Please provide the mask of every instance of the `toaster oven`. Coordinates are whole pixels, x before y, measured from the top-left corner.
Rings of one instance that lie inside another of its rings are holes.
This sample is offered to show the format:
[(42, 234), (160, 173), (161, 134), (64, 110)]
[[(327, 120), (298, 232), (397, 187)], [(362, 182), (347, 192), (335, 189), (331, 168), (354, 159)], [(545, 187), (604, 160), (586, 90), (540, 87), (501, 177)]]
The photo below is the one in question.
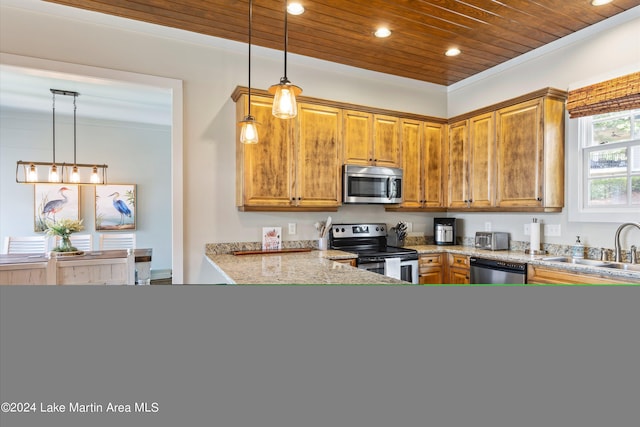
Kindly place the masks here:
[(496, 250), (509, 250), (509, 233), (505, 232), (476, 232), (475, 237), (475, 249)]

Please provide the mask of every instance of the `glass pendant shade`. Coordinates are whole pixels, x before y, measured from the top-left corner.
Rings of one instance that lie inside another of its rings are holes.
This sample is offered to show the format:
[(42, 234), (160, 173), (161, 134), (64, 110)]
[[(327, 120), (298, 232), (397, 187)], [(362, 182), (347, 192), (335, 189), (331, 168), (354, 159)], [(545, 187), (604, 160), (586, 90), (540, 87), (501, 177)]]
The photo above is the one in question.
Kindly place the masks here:
[(73, 183), (79, 183), (80, 181), (80, 175), (78, 169), (79, 168), (75, 165), (74, 165), (71, 172), (70, 181)]
[(274, 94), (274, 98), (272, 110), (272, 114), (277, 118), (284, 119), (294, 118), (297, 114), (297, 107), (296, 96), (302, 92), (301, 88), (292, 84), (284, 78), (280, 80), (280, 84), (272, 85), (269, 89), (270, 93)]
[(240, 123), (241, 127), (242, 125), (240, 136), (240, 142), (244, 144), (257, 144), (259, 141), (258, 131), (257, 126), (258, 124), (253, 116), (247, 115)]
[(38, 181), (37, 169), (35, 165), (34, 164), (30, 164), (29, 166), (29, 170), (27, 176), (27, 181), (30, 182), (34, 182)]
[(90, 178), (90, 182), (94, 184), (96, 184), (100, 182), (100, 176), (99, 178), (97, 167), (94, 166)]
[(52, 165), (49, 172), (49, 182), (59, 182), (60, 180), (57, 167), (55, 164), (52, 164)]

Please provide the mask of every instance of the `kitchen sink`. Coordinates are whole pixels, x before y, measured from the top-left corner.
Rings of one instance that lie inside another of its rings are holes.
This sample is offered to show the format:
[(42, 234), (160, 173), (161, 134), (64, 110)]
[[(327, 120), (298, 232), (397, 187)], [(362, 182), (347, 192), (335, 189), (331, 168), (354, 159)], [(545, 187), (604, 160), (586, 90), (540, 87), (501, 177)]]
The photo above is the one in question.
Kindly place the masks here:
[(598, 267), (609, 267), (613, 265), (612, 263), (604, 261), (584, 259), (580, 258), (575, 259), (570, 257), (557, 257), (546, 257), (541, 259), (547, 261), (560, 262), (578, 264), (593, 266)]
[(631, 271), (639, 271), (640, 273), (640, 264), (636, 264), (616, 263), (610, 263), (606, 265), (603, 267), (610, 268), (619, 269)]
[(546, 257), (541, 259), (544, 261), (548, 261), (568, 263), (587, 265), (597, 267), (617, 269), (632, 271), (640, 271), (640, 264), (632, 264), (615, 262), (601, 261), (597, 260), (579, 259), (575, 259), (568, 257), (556, 256), (558, 257)]

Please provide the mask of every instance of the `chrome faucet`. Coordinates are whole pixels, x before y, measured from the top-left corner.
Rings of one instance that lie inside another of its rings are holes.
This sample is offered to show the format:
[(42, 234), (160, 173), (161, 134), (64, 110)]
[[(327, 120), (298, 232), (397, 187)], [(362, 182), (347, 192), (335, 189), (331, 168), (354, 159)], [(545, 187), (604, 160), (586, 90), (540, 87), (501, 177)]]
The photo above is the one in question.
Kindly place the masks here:
[[(630, 223), (624, 223), (619, 226), (615, 234), (615, 262), (621, 262), (621, 255), (620, 238), (620, 234), (623, 229), (628, 226), (634, 226), (640, 230), (640, 223), (628, 222)], [(634, 257), (634, 255), (632, 252), (632, 257)]]

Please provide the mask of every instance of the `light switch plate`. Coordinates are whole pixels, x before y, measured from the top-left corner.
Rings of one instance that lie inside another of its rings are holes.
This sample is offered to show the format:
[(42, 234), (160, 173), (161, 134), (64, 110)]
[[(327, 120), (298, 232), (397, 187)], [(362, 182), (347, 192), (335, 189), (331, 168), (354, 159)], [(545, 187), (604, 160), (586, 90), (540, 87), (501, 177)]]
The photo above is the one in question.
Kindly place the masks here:
[(491, 231), (492, 227), (492, 223), (487, 221), (487, 222), (484, 223), (484, 231)]
[(526, 235), (530, 235), (530, 224), (526, 223), (525, 225), (524, 223), (524, 234)]
[(288, 234), (292, 235), (296, 234), (296, 223), (289, 223), (288, 226)]

